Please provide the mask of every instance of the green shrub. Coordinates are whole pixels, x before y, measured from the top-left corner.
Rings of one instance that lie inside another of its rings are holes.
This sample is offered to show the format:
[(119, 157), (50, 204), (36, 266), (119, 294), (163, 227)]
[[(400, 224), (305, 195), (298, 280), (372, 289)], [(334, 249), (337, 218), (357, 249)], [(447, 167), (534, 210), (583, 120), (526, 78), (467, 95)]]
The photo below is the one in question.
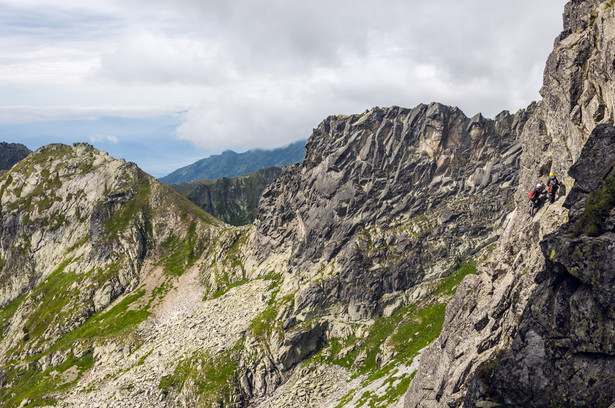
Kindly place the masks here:
[(577, 237), (583, 234), (593, 237), (600, 235), (604, 232), (604, 224), (609, 215), (610, 211), (615, 207), (615, 176), (611, 176), (605, 180), (604, 186), (598, 190), (590, 193), (586, 199), (584, 211), (576, 222), (573, 228), (573, 236)]

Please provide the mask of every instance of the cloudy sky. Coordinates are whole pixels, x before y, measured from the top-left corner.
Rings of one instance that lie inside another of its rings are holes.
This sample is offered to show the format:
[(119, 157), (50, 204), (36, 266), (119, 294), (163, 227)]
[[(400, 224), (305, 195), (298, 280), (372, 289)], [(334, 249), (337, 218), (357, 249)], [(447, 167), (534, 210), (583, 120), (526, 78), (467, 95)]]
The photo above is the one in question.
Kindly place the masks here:
[(25, 143), (31, 150), (45, 143), (87, 141), (115, 156), (134, 161), (155, 176), (162, 176), (175, 169), (222, 150), (278, 147), (307, 137), (326, 115), (358, 113), (374, 106), (412, 106), (433, 101), (458, 106), (470, 117), (479, 112), (490, 117), (505, 109), (515, 111), (538, 99), (546, 57), (562, 27), (563, 0), (387, 0), (383, 1), (349, 0), (0, 0), (0, 140)]

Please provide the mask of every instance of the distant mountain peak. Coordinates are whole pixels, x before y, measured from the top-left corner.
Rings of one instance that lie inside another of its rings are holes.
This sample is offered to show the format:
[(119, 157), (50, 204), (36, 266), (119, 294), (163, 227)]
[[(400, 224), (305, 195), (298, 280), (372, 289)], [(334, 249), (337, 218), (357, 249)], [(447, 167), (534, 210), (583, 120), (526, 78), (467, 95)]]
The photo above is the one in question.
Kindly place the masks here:
[(223, 177), (230, 178), (252, 173), (265, 168), (272, 167), (281, 167), (298, 163), (303, 161), (305, 154), (305, 147), (306, 141), (302, 140), (283, 147), (270, 150), (258, 149), (253, 149), (242, 153), (238, 153), (231, 150), (227, 150), (218, 155), (214, 155), (197, 161), (187, 166), (181, 168), (160, 179), (163, 183), (169, 184), (176, 183), (181, 183), (205, 179), (218, 179)]
[(31, 153), (30, 149), (28, 149), (24, 144), (14, 143), (0, 142), (0, 170), (8, 170), (14, 165), (23, 159)]

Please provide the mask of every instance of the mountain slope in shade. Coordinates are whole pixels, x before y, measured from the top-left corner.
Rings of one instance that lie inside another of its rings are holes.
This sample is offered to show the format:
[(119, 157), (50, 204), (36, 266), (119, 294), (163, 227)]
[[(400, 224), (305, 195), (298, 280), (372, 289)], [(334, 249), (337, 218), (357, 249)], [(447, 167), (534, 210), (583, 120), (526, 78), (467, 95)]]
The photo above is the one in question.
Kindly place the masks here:
[(229, 224), (237, 226), (246, 225), (252, 223), (256, 216), (259, 200), (265, 188), (279, 176), (282, 170), (280, 167), (269, 167), (256, 172), (232, 178), (224, 178), (213, 180), (200, 180), (184, 183), (169, 184), (171, 187), (200, 207), (217, 218)]
[(252, 150), (242, 153), (238, 153), (228, 150), (219, 155), (214, 155), (179, 169), (160, 179), (165, 184), (189, 182), (190, 181), (206, 179), (212, 180), (224, 177), (231, 178), (254, 172), (269, 167), (281, 167), (294, 164), (303, 161), (305, 153), (305, 141), (299, 141), (284, 147), (272, 150), (262, 150), (258, 149)]
[(12, 143), (0, 142), (0, 170), (8, 170), (14, 165), (18, 162), (25, 158), (31, 152), (25, 145), (16, 143)]

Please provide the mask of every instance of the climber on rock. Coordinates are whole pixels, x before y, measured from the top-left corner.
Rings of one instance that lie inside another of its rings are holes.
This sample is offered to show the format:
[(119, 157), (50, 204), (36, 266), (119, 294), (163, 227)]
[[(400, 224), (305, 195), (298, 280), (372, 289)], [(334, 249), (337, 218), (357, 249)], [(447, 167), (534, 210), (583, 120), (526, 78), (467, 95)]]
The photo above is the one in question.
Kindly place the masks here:
[(538, 183), (535, 189), (530, 192), (529, 194), (530, 206), (530, 210), (529, 214), (533, 217), (540, 207), (543, 201), (545, 192), (544, 187), (541, 183)]
[(559, 186), (559, 182), (553, 172), (551, 172), (548, 179), (547, 184), (547, 196), (551, 204), (555, 201), (556, 194)]

